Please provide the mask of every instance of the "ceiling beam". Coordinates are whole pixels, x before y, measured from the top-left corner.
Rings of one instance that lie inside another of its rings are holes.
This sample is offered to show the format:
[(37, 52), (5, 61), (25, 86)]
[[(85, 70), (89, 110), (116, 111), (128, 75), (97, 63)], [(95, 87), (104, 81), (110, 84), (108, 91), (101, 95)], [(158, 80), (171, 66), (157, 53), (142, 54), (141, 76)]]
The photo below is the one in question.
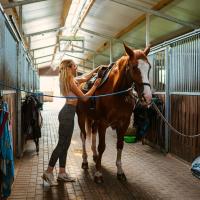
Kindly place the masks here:
[(58, 46), (57, 42), (56, 44), (46, 46), (34, 49), (30, 49), (30, 51), (35, 51), (40, 50), (46, 48), (57, 46)]
[(47, 57), (52, 56), (55, 54), (50, 54), (48, 55), (47, 55), (39, 57), (34, 58), (35, 60), (38, 59)]
[(118, 39), (114, 37), (104, 34), (99, 33), (86, 29), (79, 27), (78, 29), (84, 32), (86, 32), (90, 34), (105, 38), (110, 40), (114, 40), (120, 43), (124, 43), (124, 42), (128, 45), (132, 47), (136, 47), (135, 44), (125, 41), (124, 41), (120, 39)]
[[(145, 21), (146, 17), (146, 16), (144, 13), (143, 15), (139, 17), (131, 23), (125, 28), (123, 29), (113, 37), (117, 39), (121, 37), (132, 30), (144, 21)], [(173, 1), (175, 0), (162, 0), (157, 3), (157, 4), (152, 7), (152, 9), (156, 10), (160, 10), (161, 9)], [(98, 51), (101, 51), (106, 49), (108, 47), (108, 43), (107, 42), (103, 44), (98, 48), (97, 52)], [(141, 48), (139, 47), (135, 47), (134, 45), (134, 48)]]
[(75, 37), (78, 31), (78, 27), (80, 27), (81, 27), (82, 23), (83, 23), (85, 18), (89, 12), (93, 5), (95, 1), (96, 0), (90, 0), (90, 2), (88, 6), (85, 10), (85, 12), (81, 15), (79, 21), (78, 19), (79, 23), (78, 26), (76, 29), (74, 33), (74, 35)]
[(64, 0), (64, 3), (62, 13), (60, 20), (60, 25), (63, 26), (65, 25), (65, 22), (70, 8), (72, 1), (73, 0)]
[[(115, 37), (118, 38), (122, 37), (123, 35), (131, 31), (132, 30), (144, 21), (145, 21), (146, 17), (146, 14), (144, 14), (140, 16), (131, 23), (126, 27), (116, 34)], [(168, 5), (175, 0), (162, 0), (160, 1), (155, 5), (151, 8), (154, 10), (159, 10)]]
[[(94, 5), (95, 0), (90, 0), (90, 2), (88, 4), (87, 8), (83, 7), (85, 6), (86, 2), (85, 0), (85, 2), (82, 8), (82, 9), (84, 8), (84, 11), (81, 15), (81, 12), (78, 18), (76, 23), (75, 28), (72, 32), (73, 32), (73, 36), (77, 36), (76, 35), (78, 31), (78, 29), (82, 24), (85, 18), (89, 12), (92, 7), (93, 3)], [(53, 62), (54, 57), (52, 60)]]
[(101, 55), (105, 57), (110, 57), (107, 55), (102, 53), (98, 53), (98, 52), (84, 47), (82, 47), (75, 45), (72, 44), (72, 47), (74, 47), (88, 51), (98, 55)]
[(78, 57), (65, 53), (64, 55), (66, 55), (70, 57), (71, 57), (82, 60), (89, 63), (94, 63), (90, 61), (82, 58)]
[(18, 6), (22, 6), (28, 4), (35, 3), (43, 1), (48, 1), (46, 0), (25, 0), (23, 1), (13, 2), (2, 4), (3, 8), (5, 9), (14, 8)]
[(163, 13), (161, 12), (150, 9), (143, 6), (138, 5), (131, 2), (127, 2), (123, 0), (124, 1), (120, 0), (110, 0), (112, 1), (119, 4), (132, 8), (137, 9), (135, 10), (140, 10), (140, 11), (154, 15), (159, 17), (176, 23), (184, 26), (189, 27), (193, 29), (195, 29), (199, 28), (199, 26), (195, 24), (190, 23), (179, 19)]
[(57, 32), (55, 31), (61, 30), (59, 29), (63, 27), (57, 27), (59, 28), (55, 28), (42, 31), (28, 34), (25, 34), (25, 37), (29, 37), (39, 35), (46, 33), (53, 32)]
[[(65, 24), (65, 22), (67, 18), (72, 2), (72, 0), (64, 0), (62, 14), (61, 12), (60, 21), (60, 26), (64, 28)], [(62, 28), (60, 28), (59, 33), (58, 31), (56, 42), (59, 43), (59, 36), (63, 34), (61, 34), (62, 32)], [(57, 48), (59, 46), (55, 46), (54, 50), (54, 54), (56, 54)], [(52, 64), (55, 57), (55, 55), (53, 55), (52, 60)]]
[(45, 63), (51, 62), (51, 60), (48, 60), (43, 62), (37, 63), (34, 64), (37, 65)]

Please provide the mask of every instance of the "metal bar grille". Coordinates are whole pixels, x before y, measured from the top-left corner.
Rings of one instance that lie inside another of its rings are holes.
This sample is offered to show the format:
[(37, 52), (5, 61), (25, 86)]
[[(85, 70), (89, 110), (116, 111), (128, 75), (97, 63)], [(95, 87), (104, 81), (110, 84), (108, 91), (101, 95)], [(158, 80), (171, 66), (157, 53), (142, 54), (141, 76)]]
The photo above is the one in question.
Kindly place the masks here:
[[(200, 92), (200, 33), (175, 42), (170, 44), (171, 50), (168, 58), (165, 58), (164, 50), (156, 51), (150, 55), (152, 61), (153, 87), (156, 92), (165, 92), (165, 81), (166, 67), (168, 67), (170, 76), (169, 78), (170, 90), (172, 92)], [(170, 59), (170, 66), (165, 66), (165, 60)]]
[(164, 50), (157, 52), (149, 57), (151, 57), (150, 60), (152, 60), (152, 64), (153, 82), (153, 89), (157, 92), (161, 92), (165, 91), (165, 82), (166, 84), (165, 77), (166, 73), (165, 64), (165, 51)]
[(169, 66), (171, 71), (170, 76), (170, 88), (171, 92), (200, 92), (200, 71), (199, 67), (200, 61), (200, 37), (199, 35), (195, 35), (193, 36), (185, 39), (174, 43), (175, 44), (171, 44), (171, 54), (170, 59), (172, 59), (171, 66)]

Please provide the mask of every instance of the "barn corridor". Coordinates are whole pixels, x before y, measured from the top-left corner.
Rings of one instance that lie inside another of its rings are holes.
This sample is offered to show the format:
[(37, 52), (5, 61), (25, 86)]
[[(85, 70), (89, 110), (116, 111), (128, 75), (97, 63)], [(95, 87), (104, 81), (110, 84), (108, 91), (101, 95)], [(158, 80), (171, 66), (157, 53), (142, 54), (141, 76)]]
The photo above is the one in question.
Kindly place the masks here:
[[(42, 130), (42, 137), (40, 141), (40, 149), (39, 156), (36, 155), (34, 143), (31, 141), (26, 144), (24, 155), (22, 159), (16, 162), (16, 177), (12, 189), (12, 193), (8, 200), (29, 200), (33, 199), (38, 200), (46, 199), (51, 200), (78, 199), (89, 199), (93, 200), (102, 199), (122, 200), (143, 199), (147, 200), (164, 199), (196, 200), (200, 198), (200, 187), (199, 180), (192, 176), (190, 170), (190, 166), (170, 156), (166, 156), (146, 145), (143, 146), (141, 143), (131, 144), (125, 143), (122, 159), (123, 167), (127, 177), (127, 182), (121, 182), (117, 180), (116, 175), (115, 157), (116, 153), (115, 144), (116, 141), (115, 134), (111, 129), (108, 130), (106, 138), (107, 146), (102, 160), (104, 180), (103, 184), (96, 184), (93, 180), (93, 174), (95, 169), (89, 145), (88, 144), (89, 170), (85, 171), (81, 169), (82, 156), (81, 153), (81, 142), (79, 136), (79, 129), (76, 123), (73, 137), (68, 156), (67, 165), (67, 171), (78, 180), (74, 183), (67, 183), (60, 185), (49, 187), (41, 178), (42, 172), (47, 167), (49, 158), (54, 147), (57, 141), (57, 131), (58, 127), (57, 114), (63, 103), (57, 101), (53, 103), (45, 103), (42, 113), (44, 120), (44, 124)], [(53, 175), (56, 177), (58, 165)]]

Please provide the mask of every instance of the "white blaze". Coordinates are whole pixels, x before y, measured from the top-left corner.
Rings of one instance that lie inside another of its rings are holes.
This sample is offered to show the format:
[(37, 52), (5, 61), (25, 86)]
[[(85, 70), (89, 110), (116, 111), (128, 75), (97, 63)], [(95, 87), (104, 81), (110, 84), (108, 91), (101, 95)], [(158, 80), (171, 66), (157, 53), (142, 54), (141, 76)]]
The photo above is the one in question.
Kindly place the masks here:
[[(139, 59), (138, 62), (138, 68), (140, 69), (142, 78), (142, 82), (145, 83), (149, 83), (148, 75), (149, 67), (150, 67), (148, 63), (141, 59)], [(150, 87), (148, 85), (144, 85), (144, 96), (148, 103), (150, 103), (150, 102), (152, 98), (152, 93)]]

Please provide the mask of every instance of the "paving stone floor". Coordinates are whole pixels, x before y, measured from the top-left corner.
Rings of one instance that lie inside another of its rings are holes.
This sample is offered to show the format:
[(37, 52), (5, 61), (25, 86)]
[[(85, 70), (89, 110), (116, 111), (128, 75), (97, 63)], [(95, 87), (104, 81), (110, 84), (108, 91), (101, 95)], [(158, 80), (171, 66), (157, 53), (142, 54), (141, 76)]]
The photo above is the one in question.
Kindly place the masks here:
[[(93, 180), (93, 175), (95, 171), (95, 166), (92, 160), (92, 155), (89, 144), (87, 145), (89, 162), (89, 169), (85, 171), (81, 169), (82, 158), (81, 141), (79, 137), (79, 129), (76, 122), (74, 133), (68, 155), (66, 171), (78, 179), (75, 183), (66, 183), (51, 187), (41, 179), (42, 171), (47, 168), (49, 158), (57, 141), (58, 122), (57, 118), (58, 112), (63, 105), (63, 101), (57, 101), (53, 103), (45, 103), (42, 113), (44, 120), (44, 124), (42, 130), (42, 137), (40, 140), (40, 151), (37, 157), (33, 141), (28, 141), (25, 147), (24, 156), (16, 162), (15, 180), (13, 186), (12, 193), (8, 200), (64, 200), (73, 199), (80, 200), (84, 199), (91, 200), (132, 200), (136, 199), (153, 200), (159, 199), (168, 200), (200, 200), (200, 180), (192, 176), (190, 169), (190, 165), (179, 160), (169, 155), (166, 156), (154, 149), (146, 145), (140, 143), (130, 144), (125, 143), (122, 159), (123, 168), (127, 177), (127, 182), (119, 182), (116, 177), (116, 168), (115, 164), (116, 156), (116, 137), (114, 132), (109, 128), (106, 136), (106, 149), (104, 153), (102, 161), (104, 180), (104, 184), (96, 184)], [(58, 172), (58, 163), (54, 172), (54, 177)]]

